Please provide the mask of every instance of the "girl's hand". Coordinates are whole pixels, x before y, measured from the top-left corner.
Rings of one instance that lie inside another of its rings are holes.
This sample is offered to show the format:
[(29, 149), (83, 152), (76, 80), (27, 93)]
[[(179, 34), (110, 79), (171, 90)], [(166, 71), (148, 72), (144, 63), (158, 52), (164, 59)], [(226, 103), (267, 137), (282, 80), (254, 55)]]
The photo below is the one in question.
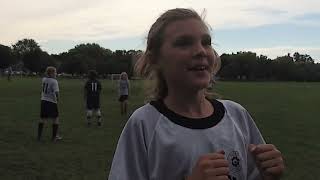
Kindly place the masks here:
[(195, 166), (190, 176), (185, 179), (188, 180), (229, 180), (228, 177), (229, 171), (228, 162), (225, 158), (224, 153), (225, 155), (224, 151), (220, 151), (218, 152), (212, 153), (201, 156)]
[(249, 146), (249, 150), (252, 154), (254, 157), (262, 175), (264, 180), (275, 180), (280, 179), (281, 176), (284, 172), (285, 167), (282, 155), (280, 151), (272, 144), (261, 144), (257, 145), (251, 144)]

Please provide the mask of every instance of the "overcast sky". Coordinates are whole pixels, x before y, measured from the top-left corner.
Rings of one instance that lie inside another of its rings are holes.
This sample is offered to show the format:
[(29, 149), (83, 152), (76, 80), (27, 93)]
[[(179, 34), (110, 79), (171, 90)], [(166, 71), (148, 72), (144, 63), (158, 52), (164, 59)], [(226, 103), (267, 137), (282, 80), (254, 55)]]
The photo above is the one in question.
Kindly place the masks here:
[(80, 43), (97, 43), (104, 47), (112, 50), (121, 49), (144, 49), (146, 34), (150, 26), (161, 13), (168, 9), (179, 7), (192, 8), (201, 14), (205, 9), (206, 21), (212, 28), (214, 46), (220, 54), (241, 51), (251, 51), (266, 55), (271, 58), (297, 52), (310, 55), (320, 63), (320, 0), (193, 0), (137, 0), (133, 1), (125, 0), (20, 0), (0, 0), (0, 44), (9, 46), (24, 38), (31, 38), (37, 41), (42, 49), (50, 53), (59, 53), (67, 51)]

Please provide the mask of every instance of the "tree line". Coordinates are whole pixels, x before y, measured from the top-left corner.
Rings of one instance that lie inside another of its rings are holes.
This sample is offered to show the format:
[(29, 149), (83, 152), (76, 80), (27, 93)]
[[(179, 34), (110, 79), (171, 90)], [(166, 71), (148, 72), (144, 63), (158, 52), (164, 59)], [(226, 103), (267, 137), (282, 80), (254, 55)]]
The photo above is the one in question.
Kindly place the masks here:
[(218, 76), (224, 79), (236, 80), (236, 79), (240, 80), (267, 81), (273, 80), (271, 81), (320, 81), (320, 63), (315, 63), (313, 58), (309, 55), (305, 54), (300, 54), (296, 51), (292, 56), (289, 54), (272, 59), (271, 59), (263, 55), (257, 56), (256, 53), (250, 52), (238, 52), (234, 54), (221, 54), (221, 68), (218, 74)]
[[(47, 66), (53, 66), (57, 67), (59, 73), (65, 73), (73, 75), (79, 75), (86, 74), (88, 70), (95, 69), (100, 75), (105, 76), (108, 74), (118, 74), (124, 71), (131, 77), (133, 74), (133, 67), (137, 59), (142, 52), (141, 50), (117, 50), (113, 51), (102, 47), (95, 43), (80, 44), (65, 52), (58, 54), (49, 54), (40, 48), (39, 44), (34, 39), (22, 39), (10, 47), (0, 44), (0, 70), (11, 67), (15, 70), (22, 71), (26, 73), (33, 73), (40, 74), (44, 72)], [(288, 54), (274, 59), (271, 59), (263, 55), (257, 56), (256, 53), (248, 51), (249, 52), (240, 52), (229, 54), (221, 54), (221, 68), (217, 75), (220, 79), (229, 80), (238, 80), (267, 81), (271, 80), (274, 81), (278, 80), (283, 81), (320, 81), (320, 63), (315, 63), (314, 59), (309, 55), (296, 52), (292, 55)]]
[(6, 46), (0, 44), (0, 69), (4, 69), (11, 66), (13, 70), (22, 71), (26, 73), (31, 73), (42, 74), (45, 70), (47, 66), (52, 66), (57, 67), (58, 73), (62, 73), (74, 75), (79, 75), (86, 74), (89, 70), (94, 69), (101, 75), (114, 74), (118, 74), (124, 71), (131, 77), (133, 73), (133, 64), (138, 54), (142, 54), (140, 50), (121, 50), (111, 51), (110, 49), (106, 49), (95, 43), (80, 44), (65, 52), (58, 54), (53, 54), (49, 55), (46, 51), (42, 50), (37, 42), (32, 39), (24, 39), (19, 41), (10, 47)]

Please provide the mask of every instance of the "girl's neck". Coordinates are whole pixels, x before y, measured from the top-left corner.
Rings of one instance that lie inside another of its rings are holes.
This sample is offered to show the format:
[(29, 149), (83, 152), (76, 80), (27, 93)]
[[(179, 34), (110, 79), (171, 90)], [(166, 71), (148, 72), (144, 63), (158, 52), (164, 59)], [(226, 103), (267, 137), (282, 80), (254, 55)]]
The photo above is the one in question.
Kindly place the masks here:
[(176, 113), (186, 117), (193, 118), (202, 118), (210, 116), (213, 112), (214, 110), (212, 104), (206, 99), (205, 95), (204, 90), (200, 91), (196, 92), (198, 93), (187, 93), (186, 91), (177, 93), (171, 93), (169, 92), (167, 97), (164, 98), (164, 102), (165, 104), (168, 108)]

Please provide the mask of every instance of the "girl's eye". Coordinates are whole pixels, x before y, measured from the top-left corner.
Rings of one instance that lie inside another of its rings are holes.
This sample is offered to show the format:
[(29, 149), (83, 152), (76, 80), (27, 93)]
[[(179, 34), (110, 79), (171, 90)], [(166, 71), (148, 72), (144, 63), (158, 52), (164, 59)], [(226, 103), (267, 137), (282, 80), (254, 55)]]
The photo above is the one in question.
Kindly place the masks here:
[(202, 45), (205, 46), (211, 46), (211, 38), (204, 38), (206, 39), (202, 40)]
[(184, 47), (192, 45), (193, 42), (192, 39), (188, 38), (181, 38), (179, 39), (178, 39), (172, 44), (176, 47)]

